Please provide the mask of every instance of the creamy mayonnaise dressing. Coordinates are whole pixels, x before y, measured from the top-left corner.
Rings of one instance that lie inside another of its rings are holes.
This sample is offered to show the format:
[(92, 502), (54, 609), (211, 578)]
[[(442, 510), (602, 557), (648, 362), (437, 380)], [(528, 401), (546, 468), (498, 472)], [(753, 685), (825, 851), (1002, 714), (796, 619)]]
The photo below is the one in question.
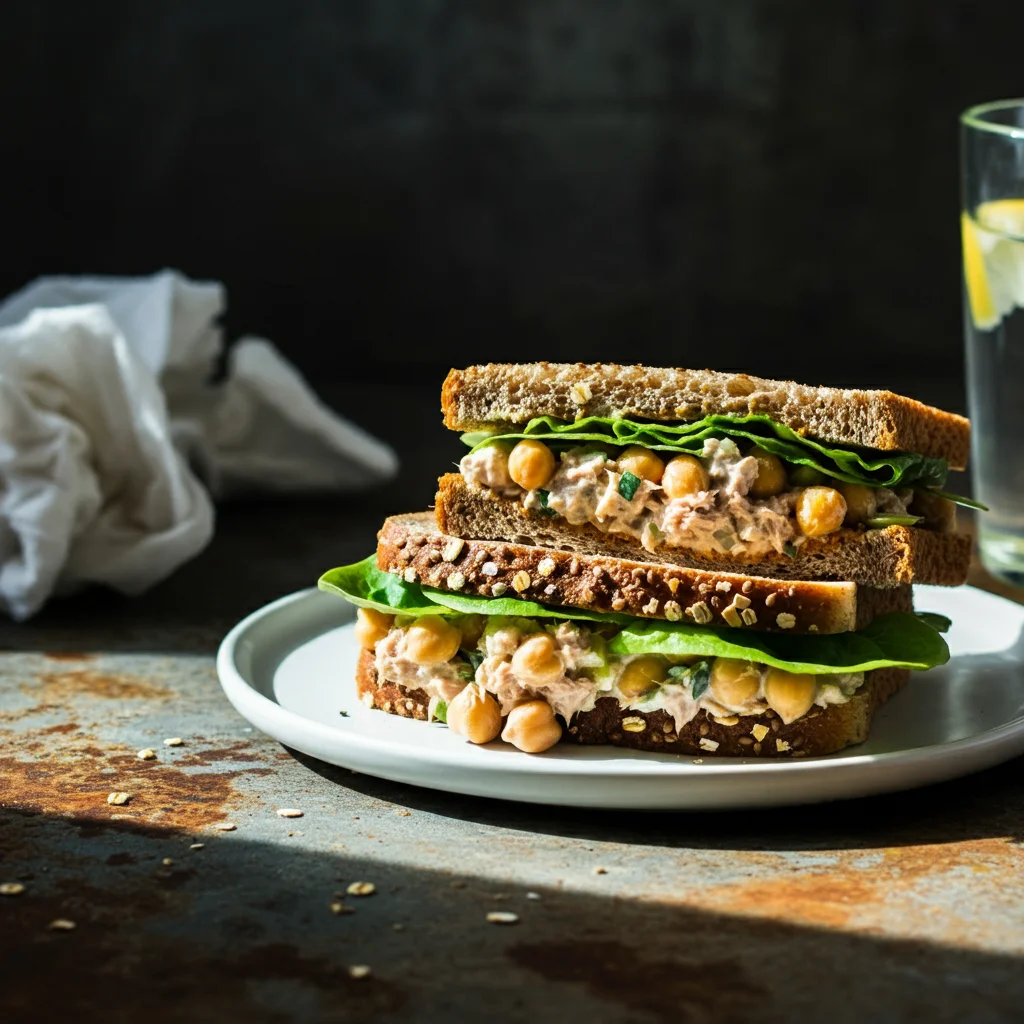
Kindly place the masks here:
[(562, 675), (540, 687), (525, 683), (513, 673), (511, 658), (526, 635), (517, 625), (503, 626), (490, 633), (486, 632), (482, 640), (485, 657), (477, 671), (476, 682), (498, 699), (503, 716), (507, 714), (518, 702), (541, 697), (550, 704), (554, 712), (567, 722), (578, 712), (592, 710), (598, 695), (594, 680), (576, 674), (585, 665), (593, 668), (596, 662), (588, 643), (589, 633), (566, 621), (549, 631), (555, 642), (555, 649), (563, 666)]
[[(727, 719), (733, 716), (754, 716), (764, 714), (769, 708), (764, 696), (764, 683), (767, 672), (767, 666), (757, 666), (761, 669), (759, 691), (748, 700), (738, 705), (725, 704), (716, 699), (708, 688), (697, 700), (693, 698), (689, 686), (675, 683), (662, 684), (651, 695), (628, 702), (630, 708), (646, 712), (663, 710), (672, 717), (677, 730), (681, 729), (701, 710), (716, 718)], [(813, 704), (820, 707), (847, 702), (864, 683), (864, 673), (843, 674), (815, 676), (816, 688)], [(620, 696), (620, 705), (625, 700)]]
[(401, 685), (411, 690), (420, 689), (427, 693), (428, 697), (448, 701), (454, 699), (467, 683), (466, 663), (457, 658), (436, 666), (420, 666), (410, 659), (406, 650), (407, 630), (402, 627), (391, 630), (385, 638), (377, 642), (375, 650), (375, 663), (378, 677)]
[[(494, 447), (486, 447), (464, 457), (459, 468), (468, 484), (489, 488), (521, 502), (528, 510), (553, 512), (575, 525), (588, 523), (607, 533), (624, 534), (637, 538), (645, 549), (654, 553), (659, 547), (688, 548), (702, 552), (759, 558), (773, 551), (782, 553), (788, 544), (798, 547), (806, 540), (795, 524), (794, 511), (800, 489), (792, 489), (770, 498), (755, 499), (748, 495), (759, 468), (756, 459), (743, 453), (731, 439), (707, 439), (700, 458), (709, 476), (709, 489), (670, 500), (661, 486), (642, 479), (630, 500), (618, 492), (622, 474), (617, 462), (592, 449), (580, 448), (562, 452), (555, 474), (546, 487), (546, 506), (539, 491), (519, 488), (509, 479), (506, 466)], [(879, 514), (906, 514), (908, 498), (885, 488), (876, 488)]]

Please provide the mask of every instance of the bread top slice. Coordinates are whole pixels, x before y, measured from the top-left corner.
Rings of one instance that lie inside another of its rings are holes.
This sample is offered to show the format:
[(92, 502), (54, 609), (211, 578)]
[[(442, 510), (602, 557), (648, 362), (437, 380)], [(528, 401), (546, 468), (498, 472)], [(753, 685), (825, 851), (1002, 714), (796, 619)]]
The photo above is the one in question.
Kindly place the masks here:
[(438, 528), (433, 513), (425, 512), (387, 518), (378, 535), (377, 562), (381, 570), (401, 575), (409, 582), (484, 596), (519, 596), (545, 604), (724, 627), (732, 620), (748, 630), (835, 633), (863, 628), (876, 614), (913, 610), (911, 587), (865, 588), (847, 582), (791, 581), (696, 569), (491, 540), (465, 540), (444, 535)]
[(628, 418), (660, 422), (691, 422), (712, 414), (733, 415), (764, 414), (802, 434), (829, 442), (887, 451), (898, 451), (945, 459), (953, 469), (963, 469), (969, 455), (970, 427), (968, 419), (887, 391), (835, 389), (715, 371), (606, 364), (564, 364), (543, 362), (528, 364), (490, 364), (450, 370), (442, 389), (442, 411), (448, 428), (465, 431), (495, 428), (509, 432), (538, 416), (550, 416), (570, 422), (589, 416)]

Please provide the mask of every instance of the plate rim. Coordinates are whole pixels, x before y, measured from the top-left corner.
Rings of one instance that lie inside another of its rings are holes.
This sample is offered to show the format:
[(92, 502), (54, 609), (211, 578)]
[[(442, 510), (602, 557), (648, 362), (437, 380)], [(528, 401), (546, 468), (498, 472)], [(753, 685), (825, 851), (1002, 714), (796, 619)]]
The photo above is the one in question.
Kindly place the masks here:
[[(703, 781), (755, 774), (762, 779), (833, 773), (858, 769), (884, 770), (895, 764), (909, 771), (935, 759), (970, 751), (976, 760), (981, 754), (986, 767), (999, 761), (988, 759), (1010, 747), (1024, 752), (1024, 714), (974, 735), (941, 743), (870, 754), (835, 754), (812, 758), (769, 760), (713, 757), (693, 763), (700, 755), (672, 755), (680, 760), (652, 760), (628, 750), (620, 760), (630, 762), (629, 783), (699, 776)], [(354, 749), (393, 759), (394, 743), (302, 716), (264, 695), (246, 678), (236, 660), (236, 653), (250, 631), (295, 604), (322, 599), (338, 601), (313, 586), (285, 595), (253, 611), (230, 629), (220, 644), (216, 658), (217, 674), (227, 698), (244, 717), (254, 716), (265, 721), (277, 719), (290, 731), (311, 731), (326, 744), (341, 740)], [(571, 757), (547, 758), (543, 754), (522, 758), (513, 765), (483, 760), (471, 767), (480, 775), (504, 775), (510, 772), (522, 775), (624, 779), (624, 773), (615, 767), (615, 755), (604, 761), (574, 761)], [(468, 768), (464, 751), (417, 748), (415, 759), (424, 767), (463, 771)], [(964, 585), (960, 590), (1020, 608), (1016, 603), (976, 587)], [(344, 626), (344, 619), (331, 628)]]

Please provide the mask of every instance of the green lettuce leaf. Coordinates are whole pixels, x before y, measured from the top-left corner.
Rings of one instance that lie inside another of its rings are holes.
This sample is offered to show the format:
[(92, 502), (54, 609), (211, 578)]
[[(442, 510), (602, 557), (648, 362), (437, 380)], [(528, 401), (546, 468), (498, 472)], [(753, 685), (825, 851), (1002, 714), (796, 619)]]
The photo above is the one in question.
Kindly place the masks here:
[(915, 612), (916, 617), (924, 622), (940, 633), (948, 632), (952, 625), (952, 620), (947, 616), (940, 613), (930, 612)]
[(897, 487), (941, 487), (946, 481), (948, 467), (945, 460), (911, 454), (878, 452), (831, 445), (806, 437), (761, 413), (741, 416), (710, 415), (698, 421), (677, 424), (645, 423), (606, 417), (588, 417), (573, 423), (566, 423), (549, 416), (532, 419), (521, 432), (483, 437), (479, 434), (464, 435), (463, 440), (473, 443), (473, 450), (498, 440), (516, 440), (529, 437), (555, 444), (608, 443), (625, 446), (638, 445), (652, 449), (700, 454), (706, 439), (727, 437), (752, 442), (790, 464), (805, 466), (838, 480), (872, 486)]
[(947, 645), (934, 626), (948, 625), (946, 618), (922, 613), (893, 613), (881, 616), (856, 633), (796, 635), (727, 630), (576, 609), (551, 607), (519, 598), (488, 598), (422, 587), (377, 569), (375, 555), (358, 563), (328, 571), (320, 579), (319, 588), (339, 595), (361, 607), (371, 607), (383, 612), (413, 616), (432, 614), (446, 616), (466, 614), (613, 623), (625, 627), (608, 642), (608, 651), (620, 655), (656, 654), (705, 657), (720, 656), (754, 661), (795, 672), (821, 674), (867, 671), (884, 667), (928, 668), (947, 662), (949, 655)]
[(890, 613), (876, 618), (865, 628), (856, 632), (824, 635), (792, 635), (723, 630), (651, 620), (636, 620), (609, 641), (609, 651), (619, 655), (659, 654), (677, 656), (718, 656), (748, 660), (798, 673), (825, 674), (868, 671), (886, 667), (902, 667), (921, 670), (945, 663), (950, 655), (943, 637), (930, 625), (911, 613)]
[(406, 582), (400, 577), (383, 571), (377, 567), (375, 554), (357, 563), (329, 570), (317, 582), (321, 590), (339, 595), (358, 607), (371, 608), (382, 612), (412, 616), (431, 615), (448, 616), (458, 614), (455, 610), (436, 604), (426, 596), (426, 588)]

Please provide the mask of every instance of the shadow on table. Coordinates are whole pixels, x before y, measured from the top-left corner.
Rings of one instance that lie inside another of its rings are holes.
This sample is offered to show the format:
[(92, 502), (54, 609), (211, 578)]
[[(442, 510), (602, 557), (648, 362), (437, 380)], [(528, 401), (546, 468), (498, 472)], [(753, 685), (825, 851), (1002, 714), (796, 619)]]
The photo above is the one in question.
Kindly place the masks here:
[[(203, 850), (189, 849), (196, 836), (150, 828), (141, 833), (120, 822), (82, 828), (73, 820), (7, 810), (0, 812), (0, 870), (4, 881), (22, 880), (25, 893), (2, 898), (0, 1016), (7, 1024), (67, 1019), (82, 1022), (202, 1022), (454, 1021), (706, 1022), (871, 1021), (1015, 1021), (1024, 1000), (1024, 963), (1019, 957), (793, 923), (771, 918), (717, 913), (672, 903), (606, 897), (537, 886), (535, 898), (512, 886), (390, 862), (386, 848), (377, 859), (353, 859), (340, 850), (317, 853), (248, 841), (242, 833), (203, 835)], [(344, 898), (352, 914), (331, 913), (332, 895), (358, 879), (374, 882), (377, 893), (368, 899)], [(502, 927), (484, 920), (492, 910), (517, 914), (518, 924)], [(688, 817), (690, 839), (713, 819)], [(354, 980), (348, 967), (369, 964), (372, 976)], [(49, 929), (56, 918), (75, 922), (74, 931)], [(491, 804), (495, 813), (507, 817), (509, 805)], [(895, 813), (897, 800), (880, 802)]]
[(1020, 784), (1024, 757), (965, 778), (905, 792), (807, 806), (704, 812), (629, 811), (550, 807), (450, 794), (354, 774), (293, 750), (294, 758), (321, 776), (367, 795), (443, 816), (548, 835), (615, 843), (706, 849), (811, 851), (827, 849), (873, 849), (911, 845), (938, 844), (985, 838), (1010, 838), (1016, 843), (1024, 842), (1024, 792)]
[[(453, 795), (349, 773), (292, 750), (293, 756), (322, 776), (366, 793), (452, 817), (552, 835), (614, 842), (713, 849), (772, 850), (865, 849), (940, 843), (990, 837), (1024, 842), (1024, 793), (1019, 782), (1024, 758), (961, 779), (905, 792), (799, 807), (677, 813), (556, 808)], [(978, 717), (977, 711), (953, 708), (970, 687), (1001, 685), (1010, 671), (1016, 681), (998, 707), (985, 707), (992, 721), (1003, 724), (1024, 713), (1024, 631), (1005, 653), (967, 655), (956, 658), (956, 678), (945, 690), (944, 702), (933, 709), (936, 715)], [(893, 706), (905, 695), (897, 694)]]

